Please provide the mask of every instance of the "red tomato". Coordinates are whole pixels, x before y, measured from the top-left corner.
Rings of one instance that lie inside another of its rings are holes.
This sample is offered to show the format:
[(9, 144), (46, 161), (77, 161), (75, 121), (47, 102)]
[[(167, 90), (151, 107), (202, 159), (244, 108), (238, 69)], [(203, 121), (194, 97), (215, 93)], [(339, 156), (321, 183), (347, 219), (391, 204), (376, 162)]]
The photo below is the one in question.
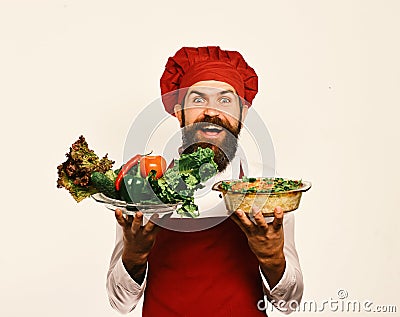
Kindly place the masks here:
[(166, 169), (166, 160), (161, 156), (145, 156), (140, 159), (140, 169), (141, 175), (143, 178), (147, 177), (148, 173), (152, 170), (156, 170), (156, 177), (157, 179), (161, 177), (165, 171)]

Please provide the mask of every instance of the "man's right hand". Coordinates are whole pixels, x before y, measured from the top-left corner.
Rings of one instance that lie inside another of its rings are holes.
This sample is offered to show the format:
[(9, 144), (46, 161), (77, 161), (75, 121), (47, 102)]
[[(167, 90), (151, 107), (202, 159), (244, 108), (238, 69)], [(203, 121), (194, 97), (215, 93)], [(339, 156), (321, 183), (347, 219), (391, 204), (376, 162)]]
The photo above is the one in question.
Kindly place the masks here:
[(115, 216), (118, 223), (122, 228), (123, 232), (123, 238), (124, 246), (122, 256), (122, 261), (127, 271), (130, 275), (138, 284), (142, 284), (145, 276), (147, 259), (150, 252), (155, 242), (156, 235), (160, 228), (159, 226), (152, 222), (158, 215), (154, 214), (145, 226), (141, 226), (143, 218), (143, 213), (139, 211), (133, 216), (124, 217), (121, 210), (117, 209), (115, 212)]

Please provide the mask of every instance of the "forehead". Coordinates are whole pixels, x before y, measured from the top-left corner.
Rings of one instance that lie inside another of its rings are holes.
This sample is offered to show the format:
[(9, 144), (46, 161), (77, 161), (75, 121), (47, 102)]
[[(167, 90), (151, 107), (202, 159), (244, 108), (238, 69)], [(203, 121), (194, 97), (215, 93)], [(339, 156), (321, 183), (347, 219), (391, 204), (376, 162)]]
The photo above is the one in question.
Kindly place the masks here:
[(224, 82), (218, 81), (210, 80), (208, 81), (201, 81), (196, 83), (189, 88), (188, 93), (195, 90), (201, 92), (205, 94), (214, 94), (223, 91), (231, 91), (236, 94), (236, 92), (234, 88), (229, 84)]

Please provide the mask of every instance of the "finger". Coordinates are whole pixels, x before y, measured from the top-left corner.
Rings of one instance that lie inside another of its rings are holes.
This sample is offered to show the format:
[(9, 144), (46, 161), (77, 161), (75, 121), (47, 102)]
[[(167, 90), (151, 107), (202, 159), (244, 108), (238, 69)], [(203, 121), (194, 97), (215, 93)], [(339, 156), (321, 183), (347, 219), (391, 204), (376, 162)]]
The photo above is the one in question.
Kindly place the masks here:
[(115, 217), (118, 223), (121, 227), (125, 227), (126, 223), (126, 221), (124, 217), (123, 216), (122, 210), (118, 209), (116, 209), (115, 212)]
[(142, 222), (143, 217), (143, 213), (139, 211), (137, 212), (136, 212), (131, 226), (131, 230), (133, 233), (137, 233), (140, 229)]
[(143, 234), (146, 235), (150, 234), (151, 233), (156, 231), (159, 227), (155, 222), (159, 217), (158, 218), (158, 214), (153, 214), (145, 226), (143, 230)]
[(236, 209), (235, 215), (237, 216), (241, 223), (248, 232), (250, 232), (254, 230), (255, 229), (255, 225), (254, 224), (247, 216), (242, 210), (238, 209), (237, 211)]
[(258, 227), (265, 230), (265, 232), (268, 228), (268, 224), (266, 222), (261, 210), (259, 210), (254, 216), (254, 218)]
[(237, 213), (233, 213), (230, 218), (239, 226), (242, 231), (246, 234), (248, 233), (248, 229), (245, 227), (244, 226), (241, 221), (236, 214)]
[(276, 230), (280, 230), (282, 226), (283, 222), (283, 216), (284, 214), (282, 209), (279, 205), (278, 207), (275, 207), (274, 212), (274, 219), (272, 223), (273, 228)]

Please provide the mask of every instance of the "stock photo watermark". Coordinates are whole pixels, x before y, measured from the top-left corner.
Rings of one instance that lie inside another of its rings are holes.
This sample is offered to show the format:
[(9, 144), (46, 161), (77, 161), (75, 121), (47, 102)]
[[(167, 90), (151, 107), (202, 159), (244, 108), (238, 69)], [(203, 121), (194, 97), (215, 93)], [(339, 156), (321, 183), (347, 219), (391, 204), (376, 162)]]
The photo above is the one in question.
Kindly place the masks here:
[(271, 312), (275, 310), (283, 312), (293, 311), (294, 312), (316, 312), (314, 313), (323, 312), (354, 313), (397, 313), (397, 305), (387, 304), (385, 305), (377, 304), (370, 300), (364, 300), (350, 299), (348, 291), (344, 289), (339, 289), (335, 298), (331, 297), (328, 299), (320, 301), (310, 300), (302, 300), (300, 303), (295, 300), (288, 301), (280, 300), (264, 301), (263, 299), (258, 301), (257, 306), (259, 310), (264, 311)]

